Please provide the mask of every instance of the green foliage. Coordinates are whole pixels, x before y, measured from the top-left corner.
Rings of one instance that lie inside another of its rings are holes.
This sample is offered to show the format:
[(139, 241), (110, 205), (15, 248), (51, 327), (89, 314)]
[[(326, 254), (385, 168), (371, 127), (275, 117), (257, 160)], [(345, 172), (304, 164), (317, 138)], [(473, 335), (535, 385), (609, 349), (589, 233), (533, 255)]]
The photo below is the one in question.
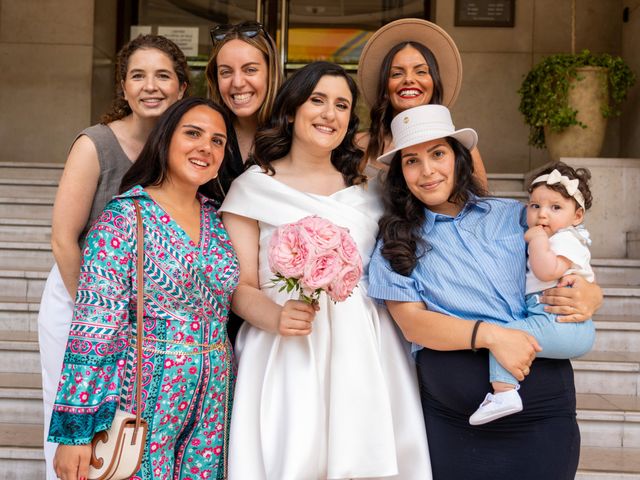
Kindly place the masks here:
[(274, 287), (281, 283), (283, 283), (278, 290), (280, 292), (285, 291), (290, 294), (293, 291), (298, 291), (299, 295), (298, 299), (312, 306), (316, 302), (317, 302), (322, 291), (323, 290), (319, 288), (313, 291), (308, 295), (304, 292), (299, 283), (299, 279), (293, 278), (288, 278), (279, 273), (276, 273), (274, 278), (270, 279)]
[(635, 82), (635, 74), (620, 57), (604, 54), (593, 54), (588, 49), (578, 54), (557, 54), (546, 57), (527, 74), (518, 92), (521, 96), (519, 110), (525, 117), (525, 121), (530, 127), (529, 144), (539, 148), (545, 147), (544, 126), (550, 127), (556, 133), (572, 125), (585, 126), (576, 119), (576, 111), (568, 106), (568, 94), (571, 80), (578, 77), (576, 68), (589, 66), (606, 68), (608, 72), (609, 103), (603, 107), (602, 112), (605, 117), (616, 116), (620, 114), (619, 106), (626, 96), (629, 89)]

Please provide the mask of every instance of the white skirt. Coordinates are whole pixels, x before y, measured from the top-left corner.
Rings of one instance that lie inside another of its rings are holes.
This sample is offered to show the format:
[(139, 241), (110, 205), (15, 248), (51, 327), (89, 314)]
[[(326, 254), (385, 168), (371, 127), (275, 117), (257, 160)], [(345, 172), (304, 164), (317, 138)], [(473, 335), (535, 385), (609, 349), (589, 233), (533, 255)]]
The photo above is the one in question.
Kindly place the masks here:
[(47, 480), (57, 480), (53, 467), (53, 459), (57, 447), (55, 443), (47, 442), (50, 422), (54, 405), (71, 323), (73, 315), (74, 302), (69, 295), (63, 282), (57, 265), (54, 265), (48, 277), (40, 304), (38, 319), (38, 332), (41, 364), (42, 370), (42, 382), (44, 413), (44, 449), (46, 464)]
[[(302, 480), (357, 479), (427, 480), (432, 479), (427, 441), (420, 401), (414, 362), (386, 309), (357, 292), (337, 307), (322, 297), (311, 335), (304, 337), (283, 337), (265, 332), (245, 322), (239, 333), (236, 344), (239, 366), (230, 431), (229, 480)], [(340, 318), (328, 318), (328, 312), (337, 309), (341, 311)], [(363, 323), (370, 328), (361, 328)]]

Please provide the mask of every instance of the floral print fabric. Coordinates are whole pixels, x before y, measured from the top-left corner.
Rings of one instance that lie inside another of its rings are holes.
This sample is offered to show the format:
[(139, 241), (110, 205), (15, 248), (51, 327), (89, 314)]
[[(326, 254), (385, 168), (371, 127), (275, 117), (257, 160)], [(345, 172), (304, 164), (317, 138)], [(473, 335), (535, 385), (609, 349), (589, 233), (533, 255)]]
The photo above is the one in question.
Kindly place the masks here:
[(225, 330), (232, 294), (238, 281), (238, 262), (226, 232), (211, 202), (201, 196), (200, 240), (197, 244), (138, 186), (110, 201), (87, 236), (73, 319), (50, 429), (49, 441), (65, 444), (88, 444), (96, 432), (109, 428), (116, 408), (135, 412), (136, 262), (136, 222), (133, 198), (139, 200), (144, 226), (144, 314), (142, 382), (143, 417), (150, 423), (141, 470), (132, 478), (143, 480), (159, 479), (192, 480), (225, 477), (227, 432), (234, 378), (232, 354)]

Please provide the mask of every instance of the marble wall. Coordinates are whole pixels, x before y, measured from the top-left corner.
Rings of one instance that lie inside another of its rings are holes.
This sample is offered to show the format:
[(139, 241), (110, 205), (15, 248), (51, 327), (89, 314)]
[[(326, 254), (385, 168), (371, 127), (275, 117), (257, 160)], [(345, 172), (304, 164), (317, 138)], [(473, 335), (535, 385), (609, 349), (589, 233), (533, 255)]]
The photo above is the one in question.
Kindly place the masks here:
[[(0, 0), (0, 146), (0, 161), (33, 162), (63, 162), (72, 139), (76, 132), (96, 121), (109, 105), (113, 90), (117, 0)], [(460, 48), (464, 66), (463, 90), (454, 109), (455, 124), (476, 128), (480, 136), (479, 147), (489, 172), (517, 173), (527, 171), (547, 162), (546, 150), (535, 149), (527, 145), (528, 130), (518, 109), (520, 99), (517, 91), (526, 73), (546, 54), (570, 51), (570, 0), (516, 0), (515, 24), (513, 28), (454, 27), (454, 0), (435, 1), (435, 21), (450, 33)], [(640, 75), (640, 0), (577, 0), (577, 48), (621, 54)], [(640, 158), (640, 81), (631, 93), (622, 117), (609, 123), (603, 156)], [(629, 22), (623, 23), (623, 10), (629, 8)]]
[[(517, 92), (525, 75), (544, 55), (571, 51), (571, 2), (567, 0), (516, 0), (515, 27), (506, 28), (454, 27), (454, 1), (437, 1), (435, 21), (449, 32), (459, 46), (463, 58), (464, 75), (462, 92), (453, 110), (456, 125), (476, 128), (480, 134), (479, 148), (489, 172), (517, 173), (536, 168), (549, 160), (546, 150), (536, 149), (527, 145), (528, 129), (518, 109), (520, 98)], [(640, 74), (640, 9), (632, 13), (630, 23), (622, 24), (623, 8), (631, 4), (640, 5), (640, 0), (629, 1), (617, 0), (577, 0), (576, 31), (576, 51), (587, 48), (595, 52), (607, 52), (624, 56), (629, 63), (635, 63), (635, 70)], [(635, 107), (629, 103), (625, 109), (624, 123), (619, 119), (610, 120), (602, 156), (610, 157), (640, 157), (640, 94), (640, 86), (636, 85), (631, 96), (635, 101)]]
[(91, 111), (92, 53), (94, 22), (94, 2), (89, 0), (0, 0), (0, 100), (0, 162), (63, 162), (75, 133), (89, 124)]

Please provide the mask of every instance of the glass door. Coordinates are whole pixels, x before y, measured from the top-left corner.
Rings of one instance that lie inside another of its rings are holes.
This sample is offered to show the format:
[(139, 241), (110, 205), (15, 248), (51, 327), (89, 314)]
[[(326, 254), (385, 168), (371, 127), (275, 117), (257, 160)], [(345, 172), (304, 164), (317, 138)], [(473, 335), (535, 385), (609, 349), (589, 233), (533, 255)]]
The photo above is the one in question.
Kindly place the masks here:
[(278, 32), (284, 39), (281, 49), (282, 60), (287, 70), (295, 69), (315, 60), (326, 60), (340, 64), (348, 69), (355, 70), (361, 51), (371, 34), (384, 24), (400, 18), (409, 17), (429, 18), (431, 9), (429, 1), (421, 0), (321, 0), (277, 0), (281, 4), (280, 8), (283, 18)]
[[(131, 37), (141, 33), (152, 33), (163, 34), (175, 41), (186, 53), (192, 76), (192, 94), (200, 96), (207, 96), (207, 85), (204, 72), (212, 47), (209, 32), (210, 28), (217, 24), (236, 23), (256, 19), (263, 16), (263, 0), (138, 0), (136, 24), (131, 25)], [(179, 43), (182, 39), (184, 44)]]
[(132, 35), (142, 32), (165, 34), (172, 29), (179, 39), (180, 31), (184, 31), (185, 41), (190, 41), (187, 55), (193, 75), (194, 94), (206, 95), (206, 83), (204, 71), (211, 49), (209, 30), (214, 25), (224, 23), (237, 23), (250, 20), (259, 20), (277, 41), (281, 63), (287, 73), (299, 68), (312, 61), (325, 60), (340, 64), (349, 70), (355, 72), (361, 51), (371, 34), (381, 26), (398, 18), (415, 17), (430, 19), (432, 0), (137, 0), (131, 28)]

